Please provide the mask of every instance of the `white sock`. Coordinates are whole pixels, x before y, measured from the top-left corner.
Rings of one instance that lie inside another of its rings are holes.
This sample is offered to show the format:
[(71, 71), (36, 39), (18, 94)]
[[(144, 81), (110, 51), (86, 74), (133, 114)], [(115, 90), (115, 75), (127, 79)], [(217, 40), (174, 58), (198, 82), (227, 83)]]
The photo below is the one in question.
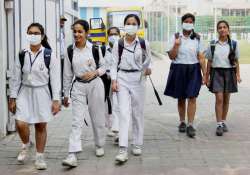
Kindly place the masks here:
[(193, 126), (193, 122), (188, 122), (188, 126)]
[(41, 153), (36, 152), (36, 157), (44, 157), (42, 156), (45, 154)]
[(185, 123), (185, 120), (180, 120), (180, 123)]
[(224, 120), (222, 120), (222, 124), (225, 124), (226, 121)]
[(223, 127), (222, 126), (223, 122), (217, 122), (217, 126)]
[(22, 144), (22, 148), (24, 149), (28, 148), (31, 144), (29, 140), (29, 142), (25, 144)]

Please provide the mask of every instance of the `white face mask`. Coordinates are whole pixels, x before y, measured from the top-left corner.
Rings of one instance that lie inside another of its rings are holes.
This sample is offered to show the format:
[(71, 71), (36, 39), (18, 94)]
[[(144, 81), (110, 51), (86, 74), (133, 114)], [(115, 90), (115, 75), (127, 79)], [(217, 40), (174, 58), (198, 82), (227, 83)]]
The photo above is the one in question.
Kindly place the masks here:
[(114, 43), (120, 39), (121, 38), (117, 35), (111, 35), (113, 36), (109, 36), (108, 39), (109, 43), (113, 44), (114, 46)]
[(30, 45), (37, 45), (41, 43), (41, 37), (42, 39), (41, 35), (36, 35), (30, 34), (32, 35), (27, 34), (27, 41), (28, 41)]
[(125, 25), (124, 30), (125, 30), (125, 34), (126, 33), (129, 35), (135, 35), (136, 34), (138, 30), (138, 26), (136, 25)]
[(182, 26), (183, 29), (187, 31), (190, 31), (194, 29), (194, 24), (192, 23), (183, 23)]

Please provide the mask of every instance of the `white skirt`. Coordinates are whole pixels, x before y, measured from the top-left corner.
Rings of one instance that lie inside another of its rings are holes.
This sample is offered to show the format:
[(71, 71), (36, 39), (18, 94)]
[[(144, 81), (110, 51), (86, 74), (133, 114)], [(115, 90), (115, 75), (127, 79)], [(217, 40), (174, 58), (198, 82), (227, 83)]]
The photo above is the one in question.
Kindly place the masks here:
[(17, 98), (16, 101), (16, 113), (14, 116), (15, 119), (18, 120), (29, 123), (30, 124), (47, 122), (51, 120), (52, 118), (52, 102), (50, 92), (48, 86), (36, 87), (30, 87), (23, 85), (22, 85)]

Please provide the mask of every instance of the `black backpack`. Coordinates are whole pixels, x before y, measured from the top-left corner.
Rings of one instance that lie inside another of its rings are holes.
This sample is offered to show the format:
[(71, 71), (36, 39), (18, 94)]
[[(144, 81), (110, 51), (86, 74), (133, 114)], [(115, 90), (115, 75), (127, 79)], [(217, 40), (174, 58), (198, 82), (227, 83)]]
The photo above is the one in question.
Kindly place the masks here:
[[(48, 70), (48, 73), (50, 73), (50, 67), (49, 69), (51, 58), (51, 56), (52, 50), (48, 48), (45, 48), (44, 51), (44, 61), (45, 65)], [(19, 59), (21, 67), (21, 72), (22, 70), (24, 65), (24, 61), (25, 55), (27, 51), (28, 50), (21, 50), (19, 53)], [(48, 85), (51, 96), (52, 99), (52, 90), (50, 81), (50, 77), (49, 80)], [(23, 75), (23, 72), (22, 73)]]
[[(118, 60), (119, 58), (118, 63), (118, 67), (121, 61), (121, 57), (123, 52), (124, 46), (124, 40), (122, 37), (120, 40), (119, 38), (118, 45)], [(142, 50), (142, 55), (143, 61), (141, 62), (144, 62), (146, 58), (145, 51), (146, 53), (146, 46), (145, 41), (144, 39), (139, 37), (139, 42), (141, 47), (143, 51)]]
[[(216, 45), (216, 41), (214, 40), (213, 39), (210, 43), (210, 47), (212, 59), (214, 58), (214, 54)], [(232, 50), (235, 52), (237, 44), (237, 42), (233, 40), (231, 40), (231, 44), (230, 49), (234, 49)], [(232, 48), (231, 47), (232, 45)]]
[[(109, 95), (111, 84), (111, 79), (109, 79), (106, 73), (103, 75), (99, 77), (102, 79), (104, 85), (105, 97), (105, 102), (107, 99), (108, 104), (109, 114), (112, 114), (111, 99), (110, 101)], [(100, 58), (99, 55), (99, 46), (93, 45), (92, 46), (92, 53), (95, 61), (96, 67), (97, 70), (99, 67), (99, 62)], [(68, 57), (72, 67), (73, 53), (73, 45), (69, 45), (71, 46), (68, 46), (67, 51)], [(101, 46), (101, 51), (104, 58), (106, 51), (106, 46), (104, 45)], [(73, 71), (73, 66), (72, 69)]]

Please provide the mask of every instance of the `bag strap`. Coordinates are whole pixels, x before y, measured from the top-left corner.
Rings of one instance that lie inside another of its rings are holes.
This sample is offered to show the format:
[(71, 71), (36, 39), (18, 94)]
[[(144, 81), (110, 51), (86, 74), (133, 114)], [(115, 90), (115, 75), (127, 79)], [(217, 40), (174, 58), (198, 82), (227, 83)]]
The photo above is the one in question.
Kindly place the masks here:
[(25, 50), (21, 50), (19, 53), (19, 60), (21, 67), (21, 72), (23, 67), (24, 66), (24, 62), (25, 54), (27, 51)]
[(44, 61), (47, 68), (49, 70), (50, 63), (51, 59), (52, 50), (47, 48), (45, 48), (44, 51)]
[(213, 39), (210, 43), (210, 48), (212, 59), (214, 58), (214, 54), (216, 45), (216, 41), (214, 40)]

